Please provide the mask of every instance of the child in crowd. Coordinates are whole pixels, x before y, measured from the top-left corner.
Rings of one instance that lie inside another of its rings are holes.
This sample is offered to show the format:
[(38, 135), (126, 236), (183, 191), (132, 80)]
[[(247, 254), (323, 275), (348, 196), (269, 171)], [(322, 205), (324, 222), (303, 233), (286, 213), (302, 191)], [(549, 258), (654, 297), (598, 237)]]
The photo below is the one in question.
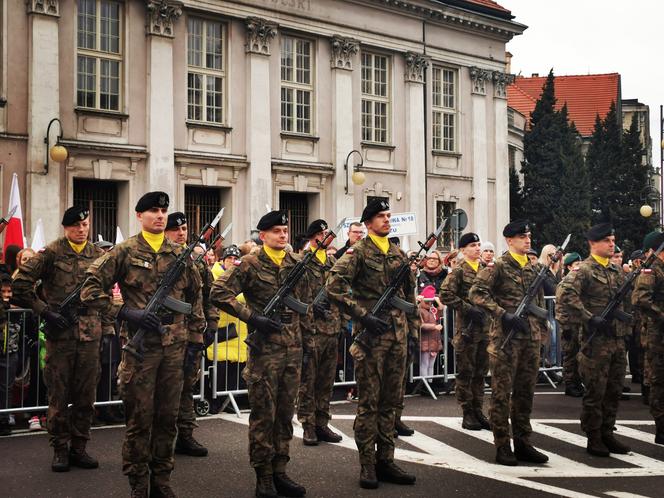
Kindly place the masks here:
[(430, 285), (423, 288), (418, 297), (421, 322), (420, 335), (420, 375), (425, 377), (434, 375), (434, 367), (437, 355), (443, 348), (441, 337), (442, 326), (440, 323), (442, 304), (438, 297), (434, 287)]

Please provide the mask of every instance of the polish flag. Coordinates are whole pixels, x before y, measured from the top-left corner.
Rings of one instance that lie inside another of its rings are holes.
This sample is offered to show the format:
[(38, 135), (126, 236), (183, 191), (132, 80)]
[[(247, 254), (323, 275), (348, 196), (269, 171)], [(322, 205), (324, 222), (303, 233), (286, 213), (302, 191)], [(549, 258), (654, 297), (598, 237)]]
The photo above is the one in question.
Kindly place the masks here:
[(11, 212), (14, 207), (15, 211), (9, 220), (6, 228), (4, 232), (5, 238), (4, 236), (3, 254), (9, 245), (16, 245), (22, 248), (25, 248), (24, 239), (24, 235), (21, 204), (20, 199), (20, 194), (18, 184), (18, 178), (16, 173), (14, 173), (12, 179), (9, 201), (9, 208), (8, 212)]

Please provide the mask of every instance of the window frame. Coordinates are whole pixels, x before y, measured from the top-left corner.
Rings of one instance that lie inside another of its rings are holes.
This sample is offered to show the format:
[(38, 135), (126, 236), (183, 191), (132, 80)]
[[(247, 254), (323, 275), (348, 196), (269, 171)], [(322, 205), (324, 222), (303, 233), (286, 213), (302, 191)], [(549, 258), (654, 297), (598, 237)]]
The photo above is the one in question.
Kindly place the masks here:
[[(457, 68), (443, 65), (436, 65), (432, 67), (431, 125), (432, 151), (438, 153), (444, 153), (455, 154), (459, 152), (458, 136), (459, 122), (459, 72)], [(446, 71), (452, 74), (454, 79), (452, 80), (453, 90), (452, 94), (445, 94), (443, 90), (444, 80), (443, 76)], [(451, 138), (445, 137), (443, 132), (445, 127), (444, 116), (451, 116), (453, 121)], [(447, 97), (453, 99), (454, 105), (451, 107), (443, 105), (444, 99)], [(439, 95), (436, 89), (436, 74), (438, 71), (440, 75), (440, 90)], [(452, 141), (452, 147), (445, 147), (445, 140)], [(439, 134), (435, 133), (438, 126), (440, 130)]]
[[(124, 105), (124, 70), (123, 66), (125, 45), (124, 40), (124, 26), (125, 2), (118, 0), (93, 0), (95, 4), (95, 49), (79, 47), (79, 1), (76, 2), (76, 32), (75, 97), (76, 107), (81, 109), (115, 113), (121, 113)], [(102, 3), (116, 4), (119, 8), (118, 13), (118, 53), (100, 50), (102, 37), (101, 31), (101, 7)], [(117, 108), (105, 108), (101, 106), (102, 61), (109, 61), (118, 63), (117, 79), (118, 83), (118, 101)], [(94, 106), (92, 107), (79, 103), (79, 94), (81, 90), (79, 86), (79, 60), (80, 56), (95, 60), (94, 79)]]
[[(370, 50), (363, 50), (360, 55), (360, 71), (361, 121), (361, 137), (363, 143), (383, 145), (390, 145), (392, 142), (392, 110), (393, 88), (392, 80), (393, 64), (392, 55)], [(376, 66), (375, 61), (377, 57), (385, 59), (385, 70), (386, 74), (385, 81), (386, 91), (384, 96), (374, 93), (366, 93), (364, 90), (365, 85), (364, 72), (365, 67), (364, 60), (365, 55), (371, 56), (372, 62), (370, 69), (372, 74), (371, 85), (375, 90), (375, 76)], [(385, 135), (384, 140), (376, 140), (376, 116), (375, 109), (376, 103), (385, 104), (386, 109), (385, 116)], [(372, 104), (372, 109), (370, 114), (372, 126), (369, 128), (371, 132), (369, 138), (365, 138), (364, 111), (365, 102)]]
[[(279, 46), (279, 80), (280, 84), (279, 97), (279, 124), (281, 133), (298, 135), (310, 137), (315, 136), (316, 130), (316, 122), (315, 118), (316, 114), (316, 79), (317, 45), (316, 40), (294, 34), (286, 33), (281, 35)], [(305, 83), (297, 82), (297, 42), (305, 42), (309, 44), (309, 83)], [(298, 123), (297, 108), (298, 105), (297, 96), (298, 91), (309, 93), (309, 131), (298, 131), (297, 127)], [(291, 68), (293, 75), (293, 80), (283, 80), (283, 53), (285, 40), (292, 40), (294, 44), (293, 46), (294, 64)], [(288, 104), (292, 106), (292, 112), (291, 116), (284, 116), (283, 109), (285, 102), (282, 97), (284, 90), (288, 90), (292, 91), (293, 99)], [(291, 129), (285, 129), (283, 125), (285, 119), (289, 121), (291, 125)]]
[[(229, 113), (228, 104), (228, 79), (229, 71), (227, 62), (228, 56), (228, 36), (229, 26), (226, 21), (195, 15), (187, 16), (185, 49), (186, 65), (186, 73), (185, 86), (187, 95), (186, 104), (186, 122), (216, 126), (227, 126)], [(221, 29), (221, 49), (222, 69), (217, 69), (200, 66), (191, 65), (189, 61), (190, 33), (189, 22), (193, 20), (200, 21), (203, 27), (201, 34), (201, 62), (204, 64), (208, 54), (206, 45), (208, 28), (208, 24), (218, 24)], [(221, 120), (217, 121), (208, 119), (208, 107), (207, 103), (208, 91), (208, 78), (221, 78)], [(191, 74), (202, 76), (201, 93), (201, 119), (190, 117), (190, 90), (189, 79)]]

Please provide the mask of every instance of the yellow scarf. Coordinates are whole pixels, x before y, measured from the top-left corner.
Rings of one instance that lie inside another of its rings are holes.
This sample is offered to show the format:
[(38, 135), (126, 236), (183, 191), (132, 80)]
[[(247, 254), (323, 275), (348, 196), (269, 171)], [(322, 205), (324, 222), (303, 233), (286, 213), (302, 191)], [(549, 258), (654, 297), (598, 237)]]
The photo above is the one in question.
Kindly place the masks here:
[(390, 243), (387, 236), (383, 237), (372, 234), (368, 234), (370, 238), (376, 246), (380, 249), (383, 254), (387, 254), (389, 248)]
[(267, 255), (277, 266), (281, 266), (283, 260), (286, 254), (285, 250), (276, 250), (269, 247), (263, 244), (263, 249)]
[[(316, 257), (320, 262), (323, 266), (325, 264), (327, 259), (327, 255), (325, 249), (321, 247), (315, 254)], [(311, 250), (314, 251), (316, 247), (311, 246)]]
[(82, 243), (78, 244), (72, 242), (71, 240), (67, 239), (70, 246), (77, 254), (80, 254), (84, 249), (87, 243), (87, 240)]
[(591, 254), (594, 260), (605, 268), (609, 266), (609, 262), (610, 262), (609, 258), (605, 258), (594, 254)]
[(520, 255), (513, 252), (509, 251), (509, 253), (519, 264), (521, 268), (525, 267), (529, 260), (527, 255)]
[(466, 261), (471, 268), (476, 272), (478, 271), (480, 262), (477, 259), (476, 261), (466, 260)]
[(148, 243), (155, 253), (159, 250), (163, 243), (165, 237), (163, 232), (156, 234), (142, 230), (142, 234), (147, 243)]

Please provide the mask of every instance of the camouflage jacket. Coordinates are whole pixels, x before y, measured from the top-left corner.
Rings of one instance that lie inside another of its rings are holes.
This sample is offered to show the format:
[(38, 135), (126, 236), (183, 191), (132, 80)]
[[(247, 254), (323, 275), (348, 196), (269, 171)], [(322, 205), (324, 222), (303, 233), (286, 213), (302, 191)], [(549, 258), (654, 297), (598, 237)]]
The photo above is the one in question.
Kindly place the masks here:
[[(86, 270), (92, 265), (95, 260), (105, 253), (88, 241), (80, 254), (75, 252), (65, 236), (50, 243), (35, 256), (27, 261), (19, 270), (13, 282), (13, 295), (12, 302), (20, 306), (32, 309), (37, 315), (49, 308), (56, 311), (62, 301), (73, 292), (84, 279)], [(83, 341), (98, 340), (102, 334), (114, 334), (113, 318), (105, 314), (101, 316), (98, 310), (93, 309), (82, 303), (78, 311), (78, 327), (73, 330), (73, 338)], [(41, 280), (41, 291), (38, 295), (36, 286)], [(60, 335), (64, 339), (68, 336)]]
[(203, 261), (200, 261), (194, 264), (202, 282), (202, 305), (205, 318), (208, 326), (216, 328), (219, 320), (219, 310), (210, 302), (210, 293), (214, 279), (213, 275), (207, 264)]
[(653, 330), (664, 331), (664, 262), (657, 257), (650, 268), (642, 270), (641, 274), (637, 277), (631, 299), (635, 311), (639, 310), (645, 319), (643, 325), (650, 324)]
[[(447, 275), (440, 288), (440, 296), (442, 303), (450, 307), (455, 310), (455, 334), (461, 334), (463, 328), (469, 326), (464, 317), (469, 308), (473, 306), (469, 300), (469, 292), (478, 274), (482, 269), (481, 264), (477, 272), (465, 261)], [(471, 335), (473, 338), (474, 342), (479, 342), (488, 338), (488, 334), (490, 321), (488, 314), (483, 327), (474, 326)]]
[[(510, 254), (506, 253), (498, 258), (495, 263), (490, 263), (478, 272), (476, 279), (469, 292), (469, 301), (473, 304), (484, 308), (493, 318), (489, 335), (493, 338), (505, 338), (502, 327), (502, 317), (505, 312), (514, 313), (537, 275), (537, 271), (529, 262), (522, 268), (519, 264)], [(544, 329), (544, 325), (541, 320), (529, 313), (528, 320), (530, 327), (530, 339), (539, 340)], [(544, 301), (541, 287), (534, 304), (542, 307)], [(529, 338), (518, 333), (513, 336), (519, 338)]]
[[(601, 314), (613, 295), (624, 280), (624, 275), (622, 269), (611, 263), (606, 269), (590, 256), (582, 262), (577, 271), (571, 272), (557, 291), (556, 316), (566, 326), (583, 325), (582, 337), (588, 332), (587, 323), (593, 316)], [(615, 319), (612, 323), (612, 328), (617, 336), (625, 335), (626, 327), (617, 325)]]
[[(339, 259), (331, 270), (326, 285), (327, 293), (330, 301), (340, 307), (341, 311), (350, 314), (357, 321), (368, 313), (387, 287), (392, 276), (403, 263), (408, 262), (405, 255), (395, 244), (391, 243), (386, 255), (368, 237), (357, 242)], [(420, 321), (417, 307), (412, 315), (395, 308), (389, 309), (388, 313), (392, 320), (397, 339), (405, 340), (407, 334), (418, 337)], [(398, 291), (397, 296), (411, 303), (415, 303), (416, 276), (411, 273), (409, 277)], [(354, 328), (354, 333), (359, 333), (363, 328), (358, 322)], [(379, 318), (386, 319), (386, 315)]]
[[(119, 285), (124, 305), (136, 309), (144, 309), (156, 291), (164, 274), (183, 249), (166, 239), (156, 254), (140, 233), (138, 234), (117, 245), (92, 264), (87, 272), (89, 277), (81, 292), (81, 298), (87, 305), (116, 317), (122, 305), (114, 303), (109, 293), (116, 281)], [(202, 310), (201, 283), (200, 277), (192, 263), (187, 266), (170, 295), (174, 298), (192, 304), (192, 312), (184, 324), (185, 315), (167, 312), (163, 313), (163, 322), (166, 332), (161, 337), (161, 344), (165, 346), (184, 341), (202, 342), (202, 333), (205, 324)], [(129, 338), (136, 332), (129, 326)]]
[[(261, 313), (268, 302), (275, 294), (293, 267), (301, 257), (291, 252), (286, 253), (281, 266), (277, 266), (262, 248), (258, 251), (244, 256), (238, 264), (222, 274), (213, 284), (210, 296), (211, 302), (221, 310), (239, 318), (247, 323), (252, 313)], [(302, 338), (300, 328), (300, 317), (298, 313), (286, 308), (279, 317), (284, 325), (280, 334), (272, 334), (264, 337), (265, 341), (291, 347), (302, 347)], [(301, 301), (305, 299), (308, 278), (305, 271), (305, 275), (298, 284), (293, 295)], [(243, 294), (246, 304), (239, 301), (236, 296)]]
[[(313, 312), (313, 307), (310, 307), (310, 311), (307, 319), (302, 321), (302, 329), (303, 333), (331, 335), (339, 335), (341, 318), (338, 306), (332, 304), (328, 298), (325, 298), (329, 304), (329, 314), (326, 318), (320, 319), (315, 318)], [(308, 304), (313, 302), (320, 290), (324, 287), (330, 271), (336, 262), (335, 256), (328, 256), (324, 265), (315, 256), (311, 259), (307, 267), (309, 272), (308, 285), (307, 285), (305, 301)]]
[(556, 319), (564, 329), (573, 329), (580, 325), (568, 316), (569, 309), (559, 305), (561, 301), (563, 293), (569, 292), (569, 288), (574, 275), (579, 269), (572, 269), (569, 273), (568, 272), (558, 284), (556, 290)]

